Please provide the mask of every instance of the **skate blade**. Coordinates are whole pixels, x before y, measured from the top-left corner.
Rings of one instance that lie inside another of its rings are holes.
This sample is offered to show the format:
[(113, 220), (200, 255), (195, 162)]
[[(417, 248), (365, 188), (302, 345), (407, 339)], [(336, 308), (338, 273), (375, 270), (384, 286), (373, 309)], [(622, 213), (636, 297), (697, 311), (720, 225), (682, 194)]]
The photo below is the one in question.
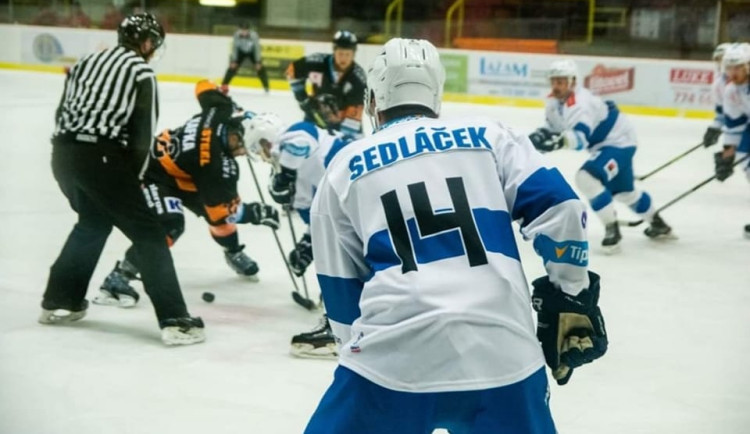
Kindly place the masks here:
[(314, 348), (312, 344), (292, 344), (290, 350), (290, 354), (295, 357), (302, 358), (336, 360), (338, 357), (337, 347), (335, 343), (331, 343), (323, 347)]
[(92, 301), (93, 304), (104, 306), (114, 306), (122, 308), (131, 308), (135, 306), (137, 302), (133, 297), (126, 295), (121, 295), (119, 299), (112, 296), (109, 292), (102, 290)]
[(186, 331), (181, 331), (179, 327), (167, 327), (163, 329), (161, 337), (164, 344), (168, 346), (189, 345), (204, 342), (205, 340), (205, 334), (203, 329), (193, 329)]
[(86, 315), (86, 310), (74, 312), (63, 309), (51, 310), (43, 310), (38, 320), (39, 323), (48, 325), (59, 324), (65, 324), (77, 321), (85, 317)]
[(255, 283), (259, 282), (259, 276), (258, 278), (257, 274), (253, 275), (246, 275), (240, 274), (239, 276), (243, 278), (243, 279), (253, 283)]
[(621, 246), (618, 242), (618, 244), (610, 246), (602, 246), (603, 253), (606, 255), (611, 255), (619, 253), (621, 250)]
[(652, 237), (646, 236), (651, 240), (657, 242), (675, 240), (680, 239), (673, 233), (675, 232), (669, 232), (671, 233), (655, 236), (656, 237)]

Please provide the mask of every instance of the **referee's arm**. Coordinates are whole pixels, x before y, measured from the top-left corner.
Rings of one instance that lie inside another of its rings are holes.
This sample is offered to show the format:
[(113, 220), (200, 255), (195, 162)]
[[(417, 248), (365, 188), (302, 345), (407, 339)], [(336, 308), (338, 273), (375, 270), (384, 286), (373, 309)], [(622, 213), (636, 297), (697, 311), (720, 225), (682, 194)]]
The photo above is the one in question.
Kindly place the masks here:
[(158, 112), (156, 96), (157, 92), (155, 78), (152, 73), (136, 82), (136, 94), (134, 107), (128, 123), (129, 141), (129, 146), (133, 153), (133, 162), (134, 168), (141, 176), (143, 170), (146, 166), (146, 162), (152, 142), (156, 127)]

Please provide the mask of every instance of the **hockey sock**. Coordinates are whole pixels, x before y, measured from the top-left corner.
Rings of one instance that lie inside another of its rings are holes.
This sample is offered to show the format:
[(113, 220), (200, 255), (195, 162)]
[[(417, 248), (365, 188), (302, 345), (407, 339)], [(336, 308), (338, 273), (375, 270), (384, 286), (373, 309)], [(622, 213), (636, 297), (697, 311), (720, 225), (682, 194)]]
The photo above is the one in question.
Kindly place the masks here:
[(240, 248), (238, 235), (236, 231), (228, 235), (219, 236), (212, 234), (212, 238), (220, 245), (226, 250), (231, 251), (235, 251)]

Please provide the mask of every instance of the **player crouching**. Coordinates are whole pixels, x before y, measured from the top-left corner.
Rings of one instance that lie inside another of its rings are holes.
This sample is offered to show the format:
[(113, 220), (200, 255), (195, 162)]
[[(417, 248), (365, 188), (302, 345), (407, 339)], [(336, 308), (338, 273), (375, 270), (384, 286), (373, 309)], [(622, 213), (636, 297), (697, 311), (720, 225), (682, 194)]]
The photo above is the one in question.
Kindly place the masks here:
[(643, 232), (651, 239), (670, 237), (673, 231), (656, 212), (649, 194), (634, 187), (633, 158), (636, 151), (636, 138), (634, 129), (628, 119), (612, 101), (604, 101), (582, 86), (577, 86), (578, 67), (572, 60), (562, 60), (552, 63), (549, 73), (552, 90), (546, 101), (545, 113), (547, 125), (534, 131), (529, 137), (536, 148), (544, 153), (564, 148), (588, 151), (591, 155), (576, 175), (576, 186), (589, 200), (591, 206), (605, 226), (605, 234), (602, 245), (607, 253), (618, 251), (621, 236), (613, 199), (623, 202), (651, 225)]
[[(252, 113), (240, 111), (231, 99), (220, 92), (215, 84), (202, 80), (196, 87), (196, 94), (203, 110), (181, 126), (173, 130), (165, 130), (154, 140), (148, 165), (142, 178), (144, 195), (148, 205), (161, 221), (170, 245), (177, 241), (185, 227), (183, 206), (207, 221), (212, 238), (223, 248), (226, 262), (237, 274), (254, 279), (259, 270), (258, 264), (243, 252), (244, 246), (239, 243), (236, 225), (249, 223), (279, 229), (278, 211), (273, 207), (256, 202), (242, 203), (237, 191), (239, 168), (235, 158), (246, 155), (245, 138), (245, 126), (251, 121)], [(140, 297), (128, 282), (138, 278), (138, 259), (131, 247), (106, 278), (94, 303), (127, 307), (134, 306)]]

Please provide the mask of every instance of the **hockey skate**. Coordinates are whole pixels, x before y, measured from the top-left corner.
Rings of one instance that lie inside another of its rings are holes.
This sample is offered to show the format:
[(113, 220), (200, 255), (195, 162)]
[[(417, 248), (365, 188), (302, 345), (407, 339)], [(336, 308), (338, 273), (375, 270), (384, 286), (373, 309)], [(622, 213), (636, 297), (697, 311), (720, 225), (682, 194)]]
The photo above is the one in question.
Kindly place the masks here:
[(134, 307), (139, 300), (139, 295), (129, 283), (130, 280), (138, 279), (138, 270), (131, 264), (125, 260), (117, 262), (115, 267), (111, 273), (107, 276), (100, 288), (100, 294), (93, 299), (93, 303), (99, 305), (116, 306), (124, 308)]
[(619, 225), (617, 221), (606, 225), (605, 228), (605, 236), (602, 241), (602, 246), (604, 250), (605, 254), (613, 254), (620, 251), (620, 242), (622, 238), (621, 233), (620, 235)]
[(204, 324), (200, 317), (185, 317), (181, 318), (175, 318), (163, 320), (159, 322), (161, 329), (161, 337), (164, 344), (172, 346), (175, 345), (188, 345), (198, 343), (205, 341)]
[(744, 234), (745, 238), (750, 239), (750, 224), (746, 225), (745, 224), (744, 230)]
[(309, 332), (303, 333), (293, 336), (291, 343), (290, 354), (297, 357), (306, 358), (320, 358), (329, 359), (338, 357), (337, 346), (327, 316), (323, 315), (317, 327)]
[(84, 299), (77, 307), (56, 305), (43, 300), (42, 307), (42, 312), (38, 320), (39, 323), (48, 325), (61, 324), (65, 324), (80, 320), (85, 317), (88, 306), (88, 301)]
[(671, 227), (666, 224), (661, 218), (658, 214), (654, 214), (650, 223), (650, 226), (644, 230), (644, 234), (648, 237), (652, 239), (674, 239), (675, 237), (672, 232)]
[(238, 274), (249, 278), (254, 281), (258, 280), (256, 275), (259, 270), (257, 263), (244, 253), (243, 254), (244, 244), (237, 249), (232, 251), (226, 249), (224, 253), (227, 264)]

